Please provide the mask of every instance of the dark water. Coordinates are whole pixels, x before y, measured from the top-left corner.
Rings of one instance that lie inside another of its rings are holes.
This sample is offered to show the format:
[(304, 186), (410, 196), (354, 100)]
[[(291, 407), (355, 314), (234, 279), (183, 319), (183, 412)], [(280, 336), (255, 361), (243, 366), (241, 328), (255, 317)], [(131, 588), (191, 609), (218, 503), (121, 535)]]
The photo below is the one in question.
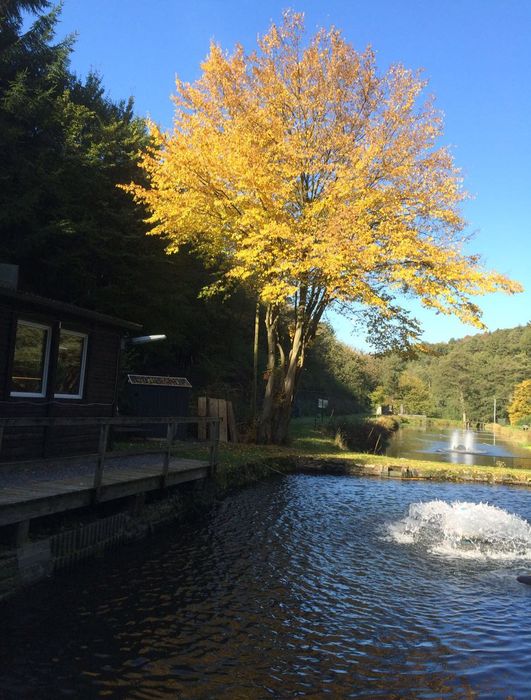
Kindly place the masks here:
[(515, 582), (516, 575), (531, 570), (531, 562), (475, 561), (437, 557), (415, 545), (400, 545), (386, 537), (385, 525), (405, 516), (409, 503), (433, 500), (487, 501), (531, 520), (530, 491), (517, 488), (373, 480), (351, 477), (299, 475), (275, 478), (233, 495), (194, 524), (166, 529), (150, 540), (37, 587), (1, 607), (1, 698), (226, 698), (230, 700), (264, 698), (529, 698), (531, 694), (531, 588)]
[[(482, 466), (490, 466), (503, 465), (510, 467), (531, 468), (531, 451), (519, 446), (500, 439), (491, 432), (482, 431), (478, 432), (473, 431), (474, 446), (470, 452), (456, 451), (451, 450), (452, 439), (455, 429), (449, 428), (438, 429), (428, 426), (427, 429), (404, 427), (394, 434), (386, 451), (389, 456)], [(464, 431), (458, 431), (458, 442), (464, 443)]]

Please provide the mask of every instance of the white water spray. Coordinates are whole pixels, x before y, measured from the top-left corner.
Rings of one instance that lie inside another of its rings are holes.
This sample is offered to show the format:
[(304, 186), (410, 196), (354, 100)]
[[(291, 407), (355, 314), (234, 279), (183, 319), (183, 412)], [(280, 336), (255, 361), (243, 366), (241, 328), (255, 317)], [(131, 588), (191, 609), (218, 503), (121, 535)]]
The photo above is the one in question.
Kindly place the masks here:
[(399, 544), (415, 544), (424, 548), (430, 553), (455, 558), (486, 559), (516, 559), (531, 560), (531, 525), (521, 517), (489, 504), (458, 501), (451, 503), (439, 500), (410, 504), (408, 516), (387, 527), (390, 537)]
[(450, 449), (452, 451), (466, 452), (470, 453), (474, 452), (475, 444), (474, 433), (469, 430), (462, 432), (455, 430), (452, 434)]

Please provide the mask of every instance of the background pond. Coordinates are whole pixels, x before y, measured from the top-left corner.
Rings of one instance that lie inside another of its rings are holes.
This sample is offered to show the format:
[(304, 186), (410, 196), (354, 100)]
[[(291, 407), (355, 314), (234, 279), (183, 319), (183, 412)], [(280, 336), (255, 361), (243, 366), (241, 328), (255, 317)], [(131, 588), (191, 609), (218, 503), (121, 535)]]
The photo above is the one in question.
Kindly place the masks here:
[[(295, 475), (270, 479), (229, 497), (194, 523), (162, 530), (149, 540), (39, 586), (0, 607), (2, 621), (0, 691), (1, 698), (250, 698), (528, 698), (531, 673), (531, 588), (516, 582), (516, 575), (531, 572), (530, 491), (510, 487), (371, 480), (352, 477)], [(450, 550), (438, 547), (448, 531), (444, 517), (454, 524)], [(472, 505), (488, 502), (497, 508)]]
[(481, 431), (467, 431), (473, 448), (469, 450), (451, 450), (452, 443), (456, 442), (464, 447), (467, 440), (466, 432), (450, 428), (436, 428), (428, 426), (426, 429), (416, 428), (406, 426), (398, 430), (392, 437), (386, 452), (388, 456), (399, 457), (483, 466), (493, 466), (502, 462), (508, 467), (523, 467), (531, 468), (531, 451), (525, 448), (500, 439), (491, 432)]

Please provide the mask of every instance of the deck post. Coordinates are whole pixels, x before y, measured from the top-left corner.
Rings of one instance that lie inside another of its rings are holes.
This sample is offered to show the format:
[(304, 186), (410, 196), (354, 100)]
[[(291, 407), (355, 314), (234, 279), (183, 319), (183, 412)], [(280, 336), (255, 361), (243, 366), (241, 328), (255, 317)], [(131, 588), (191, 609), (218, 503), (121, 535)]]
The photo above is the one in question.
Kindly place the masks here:
[(99, 499), (99, 496), (101, 488), (103, 476), (104, 463), (107, 446), (110, 425), (106, 423), (100, 426), (100, 434), (98, 454), (98, 459), (95, 471), (93, 489), (94, 487), (94, 499), (96, 503)]
[(211, 478), (215, 474), (218, 460), (219, 434), (219, 426), (220, 422), (218, 418), (210, 421), (210, 428), (211, 442), (210, 446), (209, 469), (210, 474)]
[(171, 456), (171, 451), (173, 440), (176, 430), (176, 422), (169, 422), (167, 428), (167, 437), (166, 450), (164, 454), (163, 463), (163, 468), (161, 480), (161, 488), (165, 488), (166, 484), (169, 467)]
[(26, 520), (17, 523), (15, 527), (15, 544), (17, 549), (22, 548), (29, 540), (30, 520)]

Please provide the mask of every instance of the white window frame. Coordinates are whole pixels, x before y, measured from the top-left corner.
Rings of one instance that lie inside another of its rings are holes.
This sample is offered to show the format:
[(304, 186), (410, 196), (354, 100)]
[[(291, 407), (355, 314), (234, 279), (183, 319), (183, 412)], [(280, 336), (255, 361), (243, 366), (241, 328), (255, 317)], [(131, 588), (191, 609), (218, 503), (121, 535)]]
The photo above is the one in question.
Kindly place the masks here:
[[(51, 345), (52, 333), (52, 327), (47, 325), (21, 319), (17, 319), (16, 327), (18, 332), (19, 325), (24, 325), (47, 331), (47, 337), (44, 354), (43, 363), (42, 388), (42, 392), (33, 392), (11, 391), (10, 394), (11, 397), (24, 397), (43, 398), (46, 396)], [(11, 370), (10, 382), (13, 382), (13, 375)], [(16, 334), (15, 337), (15, 346), (14, 353), (16, 350)]]
[(61, 331), (67, 334), (83, 338), (84, 339), (81, 360), (80, 375), (79, 392), (76, 394), (72, 394), (54, 393), (54, 398), (65, 399), (79, 399), (83, 398), (83, 395), (85, 383), (86, 365), (88, 342), (88, 334), (71, 330), (67, 328), (61, 327), (59, 330), (59, 337), (58, 341), (60, 342), (60, 335)]

